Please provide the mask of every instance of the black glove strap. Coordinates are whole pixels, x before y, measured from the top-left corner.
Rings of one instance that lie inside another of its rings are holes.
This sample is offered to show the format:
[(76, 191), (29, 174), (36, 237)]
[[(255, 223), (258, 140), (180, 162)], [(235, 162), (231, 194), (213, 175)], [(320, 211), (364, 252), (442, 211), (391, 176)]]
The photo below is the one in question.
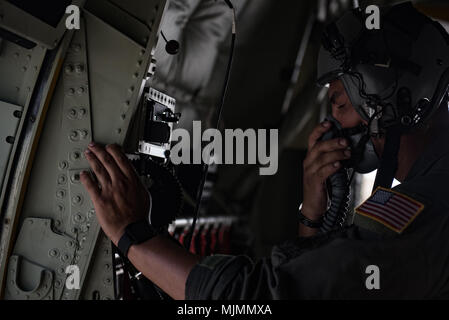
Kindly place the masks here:
[(151, 226), (147, 220), (142, 220), (137, 222), (129, 224), (125, 229), (125, 233), (123, 235), (120, 239), (117, 246), (121, 253), (127, 258), (129, 249), (133, 245), (142, 243), (151, 239), (158, 235), (158, 232)]

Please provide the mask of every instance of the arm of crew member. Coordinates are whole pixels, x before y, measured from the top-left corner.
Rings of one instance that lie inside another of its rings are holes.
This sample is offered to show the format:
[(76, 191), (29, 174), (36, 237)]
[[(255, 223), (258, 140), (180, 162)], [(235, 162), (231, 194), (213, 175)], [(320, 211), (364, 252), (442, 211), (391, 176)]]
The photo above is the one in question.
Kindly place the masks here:
[(171, 241), (163, 236), (158, 236), (140, 245), (132, 245), (129, 251), (128, 257), (132, 264), (148, 278), (174, 299), (185, 300), (185, 291), (186, 281), (190, 272), (193, 268), (200, 260), (198, 256), (191, 254), (182, 247)]
[[(84, 154), (98, 180), (96, 181), (86, 172), (81, 173), (81, 181), (87, 190), (95, 207), (97, 218), (103, 230), (116, 246), (126, 228), (129, 224), (140, 220), (148, 215), (151, 200), (147, 191), (141, 182), (137, 174), (125, 155), (116, 144), (103, 147), (92, 142)], [(185, 299), (185, 287), (189, 273), (200, 260), (198, 256), (191, 254), (186, 250), (167, 237), (160, 235), (141, 244), (131, 246), (128, 253), (128, 257), (132, 264), (148, 278), (174, 299)]]

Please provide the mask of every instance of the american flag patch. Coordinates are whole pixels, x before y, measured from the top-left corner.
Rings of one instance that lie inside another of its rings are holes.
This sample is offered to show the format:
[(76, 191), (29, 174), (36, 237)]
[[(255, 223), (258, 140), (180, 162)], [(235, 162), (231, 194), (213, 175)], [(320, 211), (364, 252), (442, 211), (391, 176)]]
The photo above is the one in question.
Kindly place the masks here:
[(418, 215), (424, 208), (423, 204), (407, 196), (392, 190), (379, 187), (372, 195), (372, 196), (356, 209), (355, 211), (359, 214), (374, 220), (382, 224), (400, 234)]

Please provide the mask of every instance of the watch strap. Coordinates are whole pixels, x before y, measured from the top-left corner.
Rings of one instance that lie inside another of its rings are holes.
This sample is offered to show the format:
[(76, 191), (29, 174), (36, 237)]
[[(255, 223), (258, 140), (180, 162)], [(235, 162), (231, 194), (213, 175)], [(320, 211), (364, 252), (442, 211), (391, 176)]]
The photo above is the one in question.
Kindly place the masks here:
[(134, 244), (135, 244), (133, 240), (127, 233), (126, 230), (125, 232), (121, 238), (120, 239), (117, 246), (120, 252), (126, 257), (128, 256), (128, 252), (130, 247)]
[(318, 220), (312, 220), (303, 215), (302, 211), (303, 210), (299, 209), (299, 222), (304, 225), (308, 227), (313, 229), (317, 229), (321, 228), (323, 220), (322, 218)]
[(142, 220), (130, 224), (126, 227), (123, 235), (120, 239), (117, 246), (121, 253), (126, 257), (127, 257), (129, 249), (132, 245), (139, 244), (151, 239), (158, 234), (157, 230), (151, 226), (147, 220)]

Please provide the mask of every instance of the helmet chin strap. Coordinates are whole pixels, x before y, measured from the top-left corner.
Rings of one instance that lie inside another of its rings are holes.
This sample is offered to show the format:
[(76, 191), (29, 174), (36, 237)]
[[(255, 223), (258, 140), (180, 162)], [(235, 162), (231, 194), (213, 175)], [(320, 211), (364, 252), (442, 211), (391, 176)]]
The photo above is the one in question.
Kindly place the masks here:
[(386, 138), (385, 145), (381, 159), (380, 166), (377, 173), (373, 189), (373, 193), (378, 187), (391, 188), (398, 166), (398, 155), (400, 144), (400, 140), (402, 133), (401, 126), (395, 126), (388, 129), (386, 134)]

